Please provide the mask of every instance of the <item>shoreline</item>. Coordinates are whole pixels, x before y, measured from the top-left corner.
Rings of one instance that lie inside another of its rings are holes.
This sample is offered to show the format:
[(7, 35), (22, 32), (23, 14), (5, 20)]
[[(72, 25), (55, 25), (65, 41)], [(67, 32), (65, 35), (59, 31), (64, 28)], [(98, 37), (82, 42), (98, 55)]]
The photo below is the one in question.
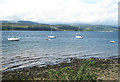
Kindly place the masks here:
[[(29, 69), (36, 67), (40, 68), (49, 66), (53, 66), (58, 65), (64, 63), (68, 63), (66, 64), (71, 63), (73, 62), (70, 60), (76, 60), (74, 59), (83, 60), (87, 59), (87, 60), (92, 58), (95, 59), (99, 59), (99, 60), (103, 59), (101, 60), (106, 59), (104, 60), (112, 59), (116, 59), (114, 60), (120, 59), (120, 58), (116, 56), (111, 56), (113, 57), (104, 58), (90, 57), (86, 58), (88, 57), (83, 58), (85, 57), (81, 58), (78, 58), (74, 57), (70, 58), (66, 58), (65, 61), (60, 62), (55, 64), (46, 64), (45, 66), (45, 64), (42, 66), (37, 66), (39, 65), (35, 66), (30, 66), (22, 68), (15, 69), (11, 69), (12, 68), (18, 67), (19, 65), (18, 66), (8, 67), (1, 69), (3, 73), (6, 72), (12, 72), (24, 70)], [(11, 70), (9, 70), (10, 68)]]
[(6, 71), (2, 73), (2, 76), (3, 80), (18, 80), (27, 79), (42, 80), (47, 80), (44, 78), (48, 77), (48, 72), (51, 68), (52, 69), (58, 70), (65, 67), (71, 67), (75, 69), (76, 70), (80, 68), (84, 63), (81, 63), (90, 59), (92, 59), (92, 61), (95, 61), (96, 65), (95, 69), (97, 69), (96, 76), (97, 74), (97, 80), (118, 80), (118, 72), (120, 72), (120, 70), (118, 70), (119, 64), (118, 65), (118, 60), (119, 58), (108, 59), (92, 58), (83, 59), (71, 58), (70, 61), (72, 62), (67, 63), (69, 62), (64, 62), (54, 65), (49, 65), (42, 67), (35, 66), (31, 67), (30, 67), (19, 69), (12, 71)]

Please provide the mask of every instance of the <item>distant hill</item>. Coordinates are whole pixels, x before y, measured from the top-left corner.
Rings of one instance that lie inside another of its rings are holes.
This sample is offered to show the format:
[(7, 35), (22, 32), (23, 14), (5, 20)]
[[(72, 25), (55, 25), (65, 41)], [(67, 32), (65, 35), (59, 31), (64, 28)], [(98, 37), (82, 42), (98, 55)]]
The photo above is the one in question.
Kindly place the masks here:
[(95, 25), (81, 24), (70, 24), (70, 26), (74, 26), (79, 27), (82, 29), (85, 29), (89, 31), (89, 30), (98, 31), (117, 31), (118, 27), (117, 26), (103, 25)]
[(2, 20), (2, 23), (14, 23), (16, 22), (12, 21)]
[(21, 24), (38, 24), (40, 23), (29, 21), (19, 21), (16, 23)]
[(4, 21), (2, 25), (3, 29), (2, 27), (2, 30), (10, 30), (13, 24), (14, 30), (35, 30), (46, 31), (50, 31), (51, 30), (51, 26), (53, 30), (56, 31), (77, 31), (79, 26), (80, 28), (80, 30), (83, 31), (118, 31), (118, 30), (117, 26), (102, 25), (95, 25), (81, 24), (61, 24), (53, 25), (45, 24), (41, 24), (36, 22), (28, 21), (20, 21), (16, 22)]

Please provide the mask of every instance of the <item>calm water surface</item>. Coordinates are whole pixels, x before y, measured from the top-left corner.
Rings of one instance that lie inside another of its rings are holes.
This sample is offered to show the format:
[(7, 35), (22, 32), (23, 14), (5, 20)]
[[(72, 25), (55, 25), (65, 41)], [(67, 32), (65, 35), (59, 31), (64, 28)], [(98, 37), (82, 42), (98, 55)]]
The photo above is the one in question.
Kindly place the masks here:
[[(104, 58), (117, 57), (118, 55), (118, 33), (116, 32), (81, 32), (81, 36), (82, 34), (84, 37), (84, 39), (78, 39), (74, 38), (76, 34), (76, 32), (74, 31), (53, 31), (54, 35), (58, 37), (49, 41), (45, 40), (50, 33), (49, 31), (14, 31), (14, 36), (19, 37), (20, 39), (20, 41), (9, 41), (7, 40), (8, 36), (12, 33), (9, 31), (3, 31), (2, 34), (2, 62), (3, 68), (9, 68), (6, 70), (12, 70), (26, 67), (39, 66), (44, 66), (48, 64), (52, 64), (51, 65), (66, 61), (69, 62), (69, 59), (74, 57), (77, 58), (87, 58), (91, 57)], [(110, 43), (111, 40), (115, 40), (117, 42), (115, 43)]]

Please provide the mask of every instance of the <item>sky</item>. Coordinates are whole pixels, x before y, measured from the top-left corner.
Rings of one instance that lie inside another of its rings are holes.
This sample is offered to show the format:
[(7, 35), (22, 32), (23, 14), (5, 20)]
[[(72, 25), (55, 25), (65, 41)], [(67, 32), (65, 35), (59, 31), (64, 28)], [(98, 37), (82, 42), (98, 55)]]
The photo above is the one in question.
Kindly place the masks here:
[(53, 24), (57, 24), (73, 23), (94, 24), (113, 25), (117, 25), (118, 23), (118, 0), (0, 0), (0, 20), (18, 21), (20, 20), (31, 21), (42, 23)]

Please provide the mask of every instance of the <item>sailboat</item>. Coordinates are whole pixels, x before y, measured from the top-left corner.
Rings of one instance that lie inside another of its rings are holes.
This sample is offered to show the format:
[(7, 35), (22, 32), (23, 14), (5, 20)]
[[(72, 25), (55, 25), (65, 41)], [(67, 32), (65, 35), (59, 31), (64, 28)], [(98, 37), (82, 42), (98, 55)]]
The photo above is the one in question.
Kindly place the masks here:
[(13, 36), (13, 24), (12, 27), (12, 36), (7, 39), (10, 41), (19, 41), (20, 39), (16, 37)]
[(53, 38), (57, 38), (53, 35), (52, 30), (52, 26), (51, 28), (51, 34), (47, 37), (51, 39)]
[(75, 36), (75, 38), (82, 39), (84, 38), (82, 37), (84, 36), (80, 35), (80, 26), (78, 29), (79, 33)]

